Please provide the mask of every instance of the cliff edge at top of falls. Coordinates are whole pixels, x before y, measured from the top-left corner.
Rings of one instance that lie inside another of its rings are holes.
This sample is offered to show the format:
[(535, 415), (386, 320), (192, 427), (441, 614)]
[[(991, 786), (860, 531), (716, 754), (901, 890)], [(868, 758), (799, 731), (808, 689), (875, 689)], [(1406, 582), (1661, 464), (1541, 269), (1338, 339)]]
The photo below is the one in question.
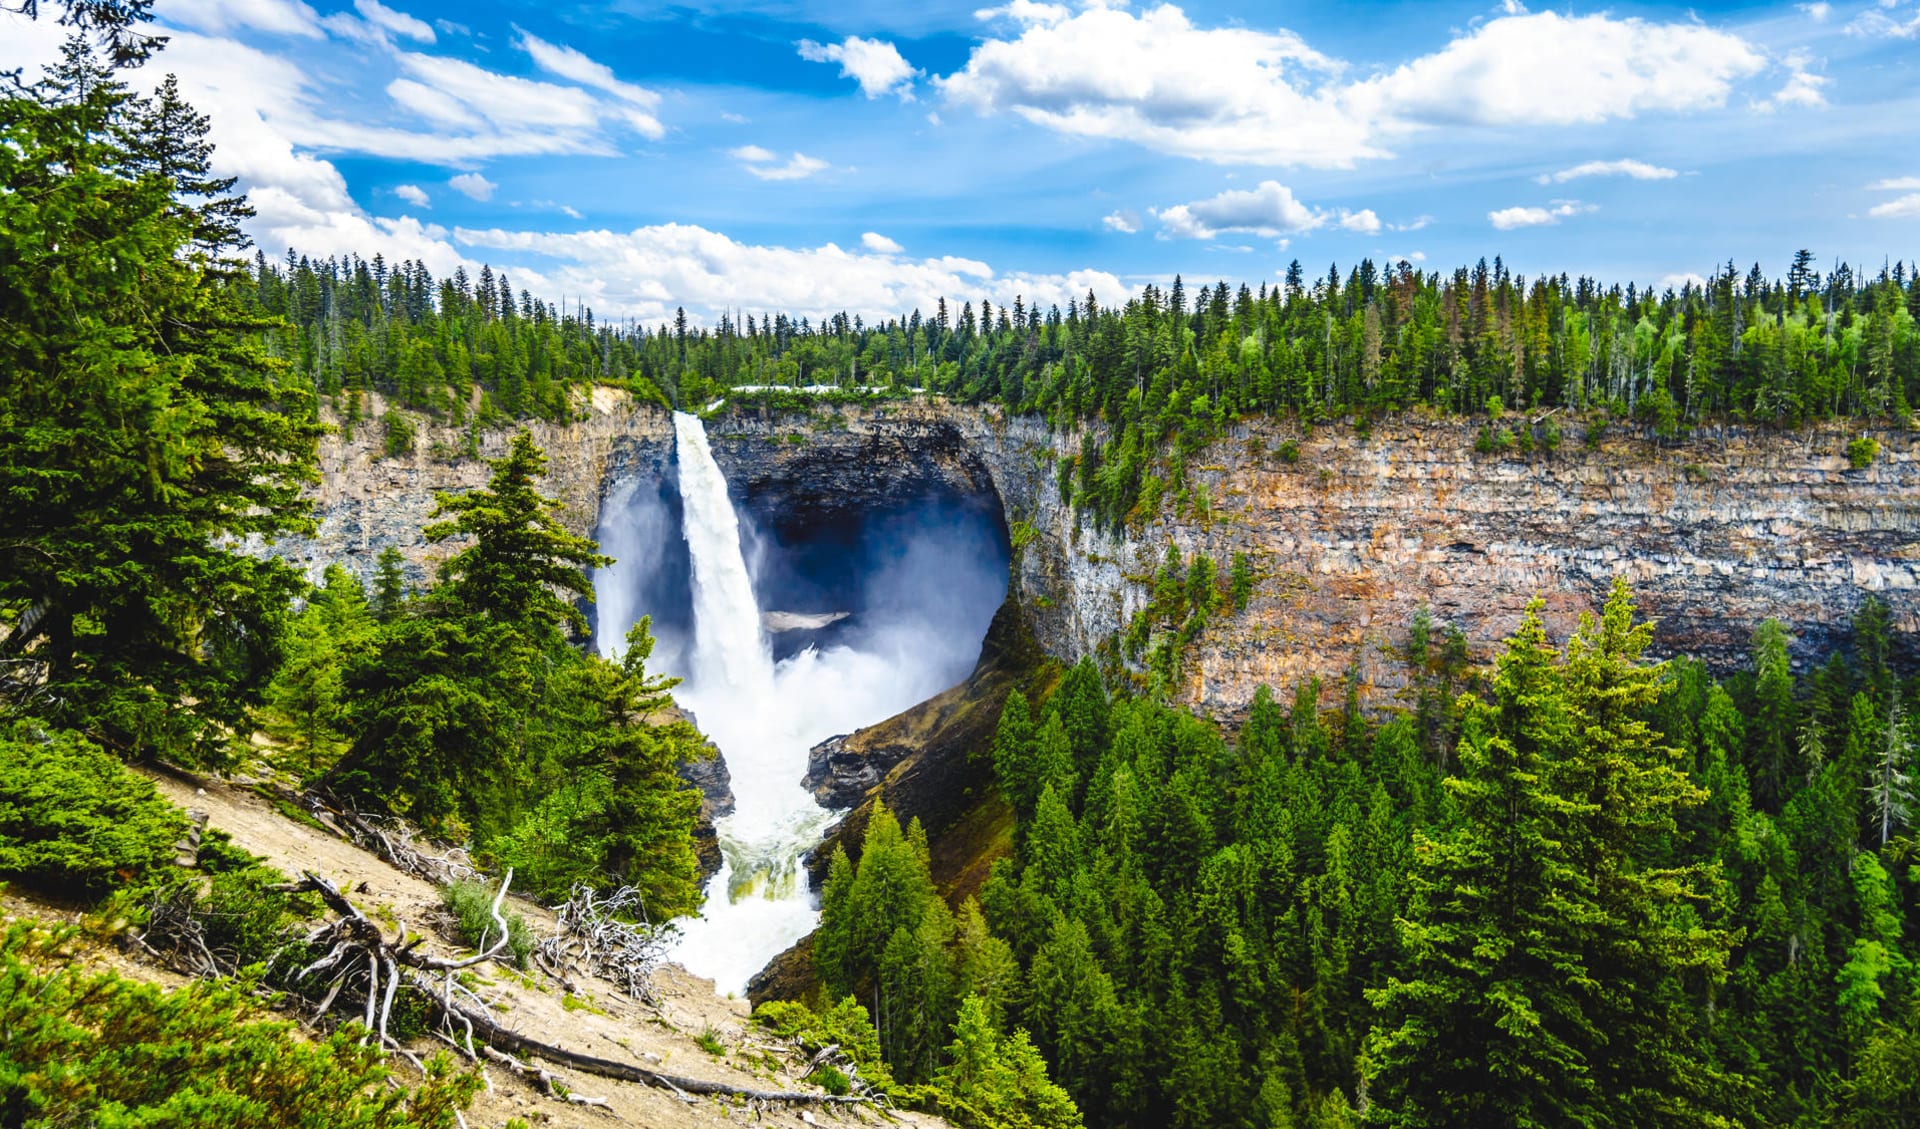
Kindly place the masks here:
[[(1615, 574), (1627, 575), (1645, 612), (1659, 619), (1658, 649), (1697, 654), (1722, 670), (1743, 664), (1752, 628), (1773, 616), (1795, 631), (1794, 657), (1804, 661), (1842, 640), (1851, 617), (1868, 593), (1887, 599), (1899, 630), (1920, 631), (1920, 455), (1909, 432), (1875, 430), (1881, 453), (1868, 469), (1850, 469), (1844, 447), (1854, 434), (1833, 425), (1783, 433), (1729, 426), (1661, 446), (1615, 425), (1594, 445), (1578, 442), (1579, 424), (1565, 421), (1568, 443), (1524, 458), (1476, 454), (1478, 422), (1408, 414), (1374, 422), (1367, 435), (1339, 423), (1304, 431), (1291, 421), (1259, 419), (1238, 425), (1187, 463), (1187, 482), (1211, 501), (1178, 514), (1169, 498), (1157, 513), (1118, 532), (1098, 530), (1059, 498), (1056, 463), (1079, 452), (1080, 436), (998, 410), (920, 399), (857, 407), (821, 405), (805, 413), (727, 407), (708, 426), (735, 501), (758, 518), (812, 519), (941, 491), (996, 498), (1018, 535), (1011, 589), (1042, 651), (1069, 662), (1114, 636), (1148, 600), (1148, 581), (1171, 543), (1184, 556), (1205, 552), (1225, 569), (1235, 552), (1249, 554), (1256, 582), (1245, 612), (1219, 615), (1187, 654), (1179, 696), (1214, 713), (1238, 714), (1263, 682), (1283, 691), (1314, 675), (1330, 686), (1355, 663), (1370, 701), (1391, 702), (1406, 674), (1394, 653), (1419, 607), (1463, 631), (1481, 660), (1513, 629), (1530, 598), (1544, 598), (1549, 631), (1564, 637), (1580, 612), (1596, 607)], [(284, 541), (274, 550), (315, 574), (336, 559), (367, 575), (380, 548), (399, 547), (419, 577), (455, 546), (427, 546), (419, 535), (435, 491), (468, 489), (485, 481), (483, 463), (441, 460), (423, 452), (459, 448), (464, 430), (424, 425), (415, 455), (383, 459), (371, 424), (323, 442), (317, 537)], [(670, 474), (673, 430), (668, 413), (602, 388), (573, 422), (527, 424), (551, 458), (548, 485), (570, 527), (591, 534), (606, 492), (623, 477)], [(482, 454), (503, 451), (511, 428), (481, 434)]]

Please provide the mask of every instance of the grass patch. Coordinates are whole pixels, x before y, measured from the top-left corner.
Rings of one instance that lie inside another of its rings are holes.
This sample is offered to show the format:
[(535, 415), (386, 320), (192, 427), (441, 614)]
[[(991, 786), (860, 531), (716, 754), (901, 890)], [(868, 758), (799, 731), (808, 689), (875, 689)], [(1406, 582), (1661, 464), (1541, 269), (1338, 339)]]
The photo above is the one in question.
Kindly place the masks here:
[[(477, 951), (498, 942), (498, 928), (490, 911), (494, 896), (494, 889), (485, 883), (474, 881), (458, 881), (441, 887), (442, 905), (455, 916), (459, 934), (464, 942)], [(516, 965), (525, 967), (535, 942), (522, 914), (502, 910), (508, 929), (508, 949)]]

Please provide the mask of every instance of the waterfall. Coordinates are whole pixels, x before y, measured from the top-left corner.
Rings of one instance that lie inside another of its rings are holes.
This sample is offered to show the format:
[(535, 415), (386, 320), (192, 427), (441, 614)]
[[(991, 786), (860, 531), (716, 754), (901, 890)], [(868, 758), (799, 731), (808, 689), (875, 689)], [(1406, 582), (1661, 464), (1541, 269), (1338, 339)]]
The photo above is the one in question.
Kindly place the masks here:
[(811, 745), (834, 731), (820, 732), (818, 712), (777, 678), (741, 546), (739, 522), (699, 417), (675, 412), (676, 449), (684, 514), (683, 530), (692, 564), (694, 630), (687, 682), (677, 695), (726, 758), (735, 798), (735, 812), (716, 823), (724, 864), (709, 884), (701, 918), (684, 921), (675, 958), (696, 973), (714, 978), (721, 991), (743, 991), (748, 978), (770, 959), (813, 929), (816, 918), (801, 857), (820, 837), (831, 817), (800, 785)]
[[(742, 545), (742, 527), (698, 416), (674, 414), (683, 539), (690, 573), (691, 629), (655, 666), (686, 679), (674, 694), (725, 757), (735, 798), (734, 812), (716, 822), (723, 866), (708, 884), (700, 917), (682, 919), (672, 958), (726, 992), (743, 992), (751, 975), (814, 928), (818, 918), (802, 859), (835, 817), (801, 787), (810, 749), (823, 740), (884, 720), (962, 679), (970, 668), (988, 621), (1004, 593), (1005, 558), (993, 545), (964, 535), (940, 512), (927, 515), (933, 532), (880, 536), (882, 551), (864, 563), (859, 610), (830, 646), (809, 647), (775, 664)], [(600, 538), (621, 561), (596, 575), (601, 588), (600, 645), (613, 652), (630, 624), (663, 598), (659, 577), (674, 530), (666, 509), (635, 484), (621, 484), (603, 506)], [(833, 609), (803, 609), (793, 614), (816, 617)]]
[(773, 676), (770, 653), (761, 632), (760, 615), (740, 545), (739, 524), (721, 471), (714, 461), (702, 421), (692, 414), (675, 412), (674, 419), (684, 515), (684, 534), (693, 564), (693, 589), (696, 630), (692, 681), (708, 693), (726, 687), (741, 705), (750, 705), (770, 692)]

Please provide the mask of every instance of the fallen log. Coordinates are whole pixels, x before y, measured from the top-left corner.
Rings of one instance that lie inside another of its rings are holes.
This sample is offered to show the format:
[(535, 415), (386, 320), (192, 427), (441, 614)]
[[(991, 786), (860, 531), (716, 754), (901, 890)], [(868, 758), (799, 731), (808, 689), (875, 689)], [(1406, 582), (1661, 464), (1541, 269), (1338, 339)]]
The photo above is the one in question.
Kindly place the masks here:
[[(364, 1024), (383, 1049), (402, 1049), (387, 1033), (388, 1019), (402, 979), (425, 998), (447, 1041), (475, 1060), (518, 1052), (594, 1077), (645, 1084), (672, 1091), (682, 1097), (696, 1094), (734, 1098), (751, 1102), (832, 1105), (883, 1105), (882, 1097), (758, 1089), (671, 1074), (578, 1052), (527, 1037), (500, 1024), (485, 1003), (457, 982), (451, 973), (498, 957), (507, 945), (507, 927), (500, 910), (513, 876), (508, 869), (491, 907), (501, 937), (484, 951), (457, 960), (431, 956), (417, 951), (418, 940), (408, 941), (402, 926), (398, 942), (389, 944), (379, 926), (367, 918), (331, 881), (312, 871), (303, 872), (303, 881), (293, 888), (315, 892), (339, 919), (309, 935), (309, 944), (326, 947), (326, 953), (295, 976), (298, 982), (323, 971), (333, 973), (331, 986), (314, 1017), (324, 1017), (350, 975), (362, 971), (366, 978)], [(530, 1073), (546, 1092), (552, 1093), (552, 1076), (516, 1060), (508, 1068)], [(473, 1005), (464, 1004), (462, 997), (473, 997)], [(438, 981), (424, 974), (441, 973)]]

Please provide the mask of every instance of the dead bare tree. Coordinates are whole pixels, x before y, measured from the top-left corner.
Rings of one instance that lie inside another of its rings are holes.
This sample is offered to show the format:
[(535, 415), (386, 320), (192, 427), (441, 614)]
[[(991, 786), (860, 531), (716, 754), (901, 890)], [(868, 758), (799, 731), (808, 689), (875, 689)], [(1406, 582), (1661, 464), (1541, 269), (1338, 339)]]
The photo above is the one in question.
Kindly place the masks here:
[(544, 971), (568, 986), (573, 975), (599, 976), (623, 988), (630, 999), (655, 1004), (651, 977), (662, 961), (671, 929), (650, 924), (646, 918), (644, 897), (630, 885), (605, 896), (585, 884), (574, 886), (567, 901), (554, 909), (559, 923), (556, 932), (537, 943), (532, 956)]
[[(393, 943), (329, 880), (309, 870), (292, 890), (316, 892), (337, 918), (309, 933), (306, 943), (325, 952), (293, 976), (297, 983), (318, 976), (327, 986), (314, 1018), (326, 1016), (345, 990), (363, 996), (361, 1021), (378, 1045), (420, 1064), (388, 1031), (393, 1004), (402, 982), (418, 991), (439, 1023), (438, 1037), (471, 1061), (491, 1060), (531, 1079), (550, 1095), (581, 1105), (603, 1105), (605, 1100), (577, 1095), (543, 1068), (529, 1065), (515, 1054), (538, 1058), (592, 1076), (641, 1083), (666, 1089), (689, 1101), (693, 1095), (716, 1095), (760, 1103), (877, 1104), (873, 1096), (760, 1090), (670, 1074), (584, 1054), (529, 1038), (500, 1024), (490, 1004), (461, 982), (456, 972), (499, 957), (508, 950), (508, 929), (501, 908), (513, 875), (508, 869), (489, 909), (500, 936), (471, 956), (453, 959), (432, 956), (418, 950), (425, 937), (408, 934), (403, 922)], [(612, 954), (599, 959), (620, 961), (628, 943), (651, 946), (645, 958), (658, 962), (658, 940), (633, 925), (610, 919), (586, 930), (604, 929), (599, 947), (567, 950)], [(611, 912), (619, 894), (607, 899), (585, 898), (576, 918), (585, 924)], [(616, 923), (635, 933), (638, 941), (622, 942)]]

